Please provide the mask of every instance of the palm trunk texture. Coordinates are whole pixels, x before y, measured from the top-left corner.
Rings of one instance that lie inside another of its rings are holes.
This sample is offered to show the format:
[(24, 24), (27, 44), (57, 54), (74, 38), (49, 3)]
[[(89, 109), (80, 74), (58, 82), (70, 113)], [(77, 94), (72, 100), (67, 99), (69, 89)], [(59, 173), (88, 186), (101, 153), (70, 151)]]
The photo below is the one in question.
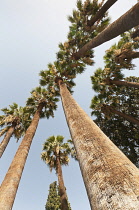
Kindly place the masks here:
[(106, 84), (109, 85), (114, 84), (118, 86), (125, 86), (130, 87), (139, 88), (139, 83), (135, 82), (122, 81), (118, 80), (111, 80), (109, 78), (108, 83), (106, 79)]
[(15, 127), (13, 126), (11, 126), (5, 135), (3, 140), (2, 141), (0, 145), (0, 158), (1, 158), (9, 142), (11, 137), (12, 137)]
[(78, 60), (79, 58), (84, 56), (84, 55), (87, 51), (100, 45), (112, 39), (136, 26), (139, 25), (139, 3), (138, 3), (134, 6), (118, 19), (111, 24), (105, 29), (97, 36), (94, 38), (89, 42), (82, 47), (78, 52), (73, 55), (74, 59)]
[(87, 192), (92, 210), (111, 210), (115, 209), (128, 210), (135, 210), (139, 209), (139, 171), (136, 167), (112, 142), (99, 128), (91, 119), (80, 107), (73, 98), (65, 85), (60, 80), (59, 84), (63, 107), (66, 117), (70, 132), (74, 143), (78, 158), (81, 171)]
[(58, 179), (59, 187), (59, 191), (61, 202), (61, 210), (69, 210), (68, 205), (66, 190), (64, 184), (63, 176), (62, 174), (62, 170), (59, 158), (59, 156), (57, 156), (57, 171)]
[(121, 117), (122, 117), (130, 122), (131, 122), (138, 125), (139, 127), (139, 120), (138, 120), (135, 118), (129, 115), (123, 113), (119, 111), (108, 105), (105, 105), (104, 107), (104, 111), (105, 109), (107, 113), (107, 111), (115, 114)]
[(43, 106), (41, 104), (36, 112), (30, 125), (27, 130), (25, 135), (17, 151), (13, 160), (5, 177), (1, 185), (0, 190), (0, 210), (11, 210), (15, 199), (16, 194), (19, 184), (22, 174), (26, 161), (30, 148), (31, 144), (37, 128), (39, 122), (40, 116), (41, 111)]

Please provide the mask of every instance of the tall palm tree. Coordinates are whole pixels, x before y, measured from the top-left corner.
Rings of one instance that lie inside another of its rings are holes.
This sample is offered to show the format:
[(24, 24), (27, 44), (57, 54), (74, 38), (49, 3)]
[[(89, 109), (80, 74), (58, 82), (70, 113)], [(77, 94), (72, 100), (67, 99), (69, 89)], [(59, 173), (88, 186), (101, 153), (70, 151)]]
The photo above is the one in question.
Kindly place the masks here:
[(82, 47), (81, 47), (77, 53), (73, 54), (74, 59), (78, 60), (79, 58), (83, 57), (85, 53), (93, 48), (94, 48), (112, 39), (136, 26), (139, 25), (139, 20), (138, 16), (139, 12), (139, 3), (137, 3), (129, 10), (119, 18), (111, 24), (106, 28), (99, 34), (97, 36), (87, 43)]
[(82, 174), (86, 188), (90, 203), (92, 209), (103, 209), (105, 205), (109, 209), (113, 209), (113, 205), (115, 209), (137, 209), (139, 205), (138, 197), (139, 195), (139, 171), (129, 160), (110, 140), (99, 128), (80, 107), (73, 98), (61, 78), (53, 79), (53, 85), (55, 80), (58, 85), (60, 90), (60, 94), (62, 101), (64, 111), (76, 151)]
[(27, 107), (20, 107), (15, 103), (14, 103), (8, 107), (11, 107), (9, 108), (10, 109), (6, 108), (1, 109), (4, 113), (5, 114), (0, 117), (0, 126), (3, 127), (3, 126), (5, 127), (1, 129), (0, 133), (0, 137), (1, 136), (5, 134), (4, 138), (0, 144), (0, 157), (2, 156), (9, 142), (11, 137), (14, 135), (14, 136), (17, 140), (18, 141), (21, 136), (23, 136), (26, 130), (30, 123), (29, 114), (27, 109), (25, 108)]
[(37, 128), (39, 121), (40, 118), (45, 117), (49, 118), (51, 115), (53, 118), (54, 114), (53, 111), (55, 110), (57, 106), (56, 107), (57, 98), (54, 97), (51, 92), (46, 91), (46, 90), (39, 87), (38, 87), (31, 92), (31, 96), (27, 101), (28, 108), (30, 112), (31, 112), (33, 116), (32, 121), (26, 132), (20, 145), (11, 164), (7, 173), (1, 185), (0, 190), (0, 209), (3, 210), (8, 210), (12, 209), (12, 208), (16, 194), (22, 174), (25, 164), (30, 148), (31, 144)]
[(61, 201), (61, 209), (64, 210), (69, 210), (67, 195), (65, 186), (64, 185), (64, 181), (62, 173), (62, 165), (68, 165), (69, 161), (69, 155), (72, 155), (73, 149), (70, 145), (71, 141), (67, 141), (67, 143), (64, 143), (64, 137), (59, 135), (57, 136), (52, 136), (47, 139), (46, 140), (43, 146), (43, 151), (41, 154), (41, 159), (49, 166), (50, 170), (55, 169), (58, 177), (59, 189), (59, 193)]

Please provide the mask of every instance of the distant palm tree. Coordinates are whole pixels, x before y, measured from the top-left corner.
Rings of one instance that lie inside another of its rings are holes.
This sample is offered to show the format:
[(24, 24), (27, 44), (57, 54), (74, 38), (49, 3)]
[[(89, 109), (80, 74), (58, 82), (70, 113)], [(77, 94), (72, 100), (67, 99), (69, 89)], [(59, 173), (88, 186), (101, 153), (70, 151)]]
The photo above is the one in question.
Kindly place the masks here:
[(28, 108), (30, 112), (31, 112), (33, 116), (32, 121), (26, 132), (24, 137), (17, 151), (13, 160), (5, 177), (2, 183), (0, 190), (0, 209), (2, 210), (6, 209), (7, 210), (13, 209), (12, 208), (16, 194), (22, 174), (25, 164), (30, 148), (31, 144), (37, 128), (39, 121), (40, 118), (44, 117), (49, 118), (51, 115), (53, 118), (54, 114), (53, 111), (57, 108), (56, 103), (58, 100), (51, 93), (40, 87), (38, 87), (31, 92), (31, 96), (27, 101)]
[(14, 134), (14, 136), (17, 140), (18, 141), (21, 136), (23, 136), (30, 123), (30, 119), (29, 118), (30, 116), (26, 107), (17, 107), (19, 106), (15, 103), (12, 104), (14, 105), (10, 105), (10, 109), (6, 108), (1, 109), (4, 113), (4, 115), (0, 116), (0, 126), (3, 127), (5, 127), (0, 130), (0, 136), (4, 135), (5, 134), (4, 138), (0, 144), (0, 157), (2, 156), (10, 140), (10, 139)]
[(41, 159), (49, 166), (50, 170), (55, 169), (58, 177), (59, 189), (59, 193), (61, 201), (61, 210), (69, 210), (67, 195), (65, 185), (64, 187), (64, 182), (62, 172), (62, 165), (68, 165), (69, 161), (69, 155), (72, 155), (74, 150), (70, 145), (71, 141), (72, 140), (68, 140), (67, 143), (64, 143), (64, 138), (65, 137), (57, 135), (59, 136), (52, 136), (47, 139), (46, 140), (43, 146), (43, 151), (41, 154)]

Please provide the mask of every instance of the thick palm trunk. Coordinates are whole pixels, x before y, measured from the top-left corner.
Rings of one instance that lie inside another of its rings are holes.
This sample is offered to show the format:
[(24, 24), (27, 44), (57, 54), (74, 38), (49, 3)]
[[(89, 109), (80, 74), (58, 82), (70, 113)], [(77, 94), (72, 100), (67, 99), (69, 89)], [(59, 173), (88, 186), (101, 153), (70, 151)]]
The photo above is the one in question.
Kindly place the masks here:
[(65, 85), (60, 80), (59, 82), (60, 92), (63, 106), (67, 121), (76, 150), (82, 174), (92, 210), (111, 210), (115, 209), (128, 210), (137, 210), (139, 207), (139, 171), (123, 153), (119, 150), (99, 128), (91, 119), (80, 107), (75, 101), (67, 89)]
[(118, 80), (113, 80), (109, 79), (107, 80), (106, 78), (105, 82), (107, 85), (111, 85), (114, 84), (118, 86), (125, 86), (130, 87), (139, 88), (139, 83), (135, 82), (122, 81)]
[(56, 160), (57, 162), (57, 171), (58, 179), (59, 187), (59, 191), (61, 202), (61, 210), (69, 210), (68, 205), (66, 190), (64, 184), (63, 176), (62, 174), (62, 170), (59, 158), (59, 157), (58, 155)]
[(127, 120), (133, 123), (138, 125), (139, 127), (139, 120), (138, 120), (135, 118), (129, 115), (123, 113), (119, 111), (108, 105), (104, 105), (102, 108), (102, 112), (104, 109), (104, 112), (108, 112), (113, 113), (121, 117), (122, 117)]
[(0, 145), (0, 158), (1, 158), (9, 142), (11, 137), (12, 137), (15, 127), (16, 126), (11, 126), (5, 135), (5, 136)]
[(94, 25), (94, 23), (98, 20), (102, 18), (105, 13), (117, 0), (107, 0), (107, 1), (97, 13), (93, 18), (92, 16), (92, 19), (88, 21), (88, 24), (86, 25), (90, 26)]
[(112, 39), (134, 27), (138, 25), (139, 25), (139, 3), (138, 3), (134, 6), (128, 11), (118, 19), (111, 24), (105, 29), (97, 36), (91, 40), (91, 41), (86, 44), (76, 53), (73, 56), (76, 60), (80, 58), (81, 57), (83, 57), (85, 53), (89, 50), (98, 46)]
[(37, 128), (39, 122), (40, 116), (41, 111), (43, 107), (43, 104), (40, 104), (37, 111), (36, 112), (30, 125), (27, 130), (25, 135), (17, 151), (13, 160), (5, 177), (0, 188), (0, 210), (11, 210), (13, 205), (16, 194), (19, 184), (22, 174), (25, 164), (30, 148), (31, 144)]

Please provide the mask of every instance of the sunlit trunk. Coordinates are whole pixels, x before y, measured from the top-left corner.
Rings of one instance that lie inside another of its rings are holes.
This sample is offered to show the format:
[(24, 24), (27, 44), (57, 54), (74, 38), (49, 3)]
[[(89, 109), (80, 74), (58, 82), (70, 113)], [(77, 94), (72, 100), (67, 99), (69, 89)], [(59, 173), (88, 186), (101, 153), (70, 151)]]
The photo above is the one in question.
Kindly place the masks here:
[(131, 162), (110, 140), (99, 128), (91, 119), (80, 107), (73, 98), (70, 93), (67, 89), (66, 85), (59, 81), (60, 92), (62, 100), (63, 107), (69, 128), (72, 138), (77, 154), (81, 171), (86, 188), (92, 210), (101, 210), (105, 209), (110, 210), (116, 209), (127, 210), (137, 210), (139, 207), (139, 170)]
[(134, 6), (118, 19), (111, 24), (106, 28), (99, 34), (89, 42), (82, 47), (78, 52), (73, 55), (73, 57), (77, 60), (81, 57), (83, 57), (87, 51), (100, 45), (112, 39), (136, 26), (139, 25), (139, 3), (138, 3)]
[(41, 111), (43, 107), (43, 104), (40, 104), (37, 111), (36, 112), (30, 125), (27, 130), (25, 135), (17, 151), (13, 160), (5, 177), (0, 188), (0, 210), (11, 210), (13, 205), (16, 194), (19, 184), (22, 174), (26, 161), (30, 148), (31, 144), (37, 128), (39, 122), (40, 116)]
[(1, 158), (9, 142), (11, 137), (12, 137), (15, 127), (16, 126), (11, 126), (8, 130), (4, 137), (4, 138), (1, 143), (0, 146), (0, 158)]

